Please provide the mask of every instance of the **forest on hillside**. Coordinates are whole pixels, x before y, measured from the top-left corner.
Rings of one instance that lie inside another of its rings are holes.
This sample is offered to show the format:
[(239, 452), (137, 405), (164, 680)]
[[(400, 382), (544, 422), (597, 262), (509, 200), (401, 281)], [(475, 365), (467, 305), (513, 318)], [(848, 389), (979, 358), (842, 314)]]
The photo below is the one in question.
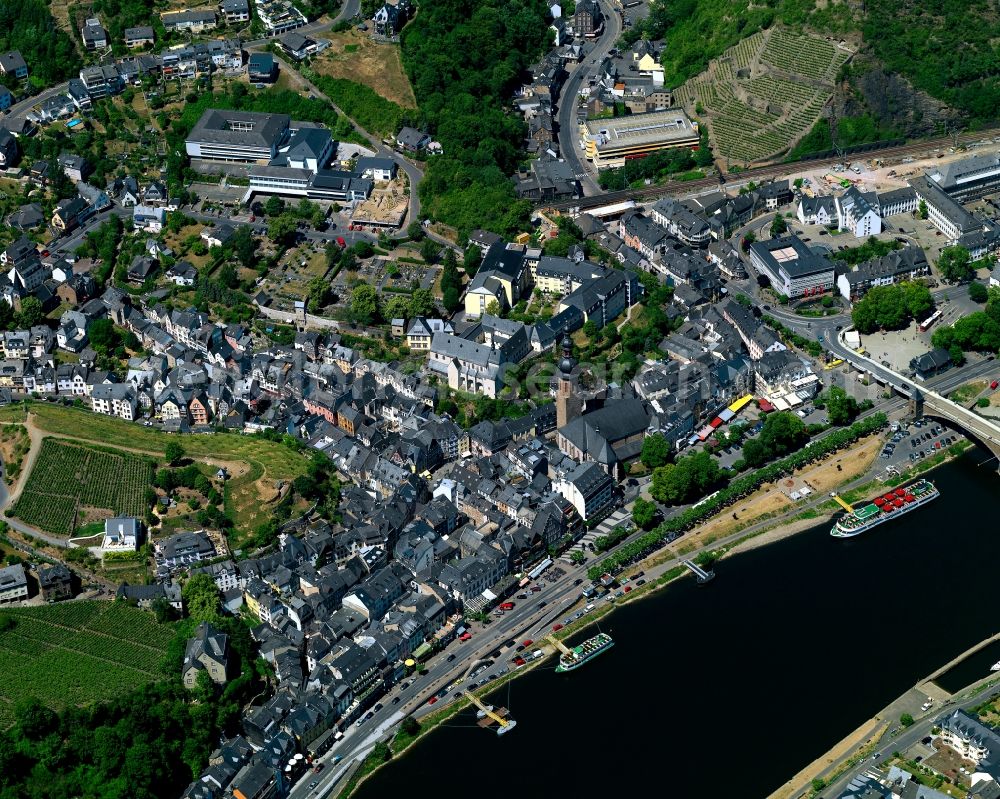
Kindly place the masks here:
[(72, 41), (66, 32), (59, 29), (49, 11), (48, 5), (42, 0), (5, 0), (0, 6), (0, 51), (19, 50), (27, 63), (30, 77), (37, 86), (51, 85), (74, 75), (79, 69), (80, 63)]
[(402, 55), (424, 122), (443, 147), (444, 155), (430, 159), (419, 197), (432, 215), (465, 233), (480, 226), (502, 233), (514, 232), (526, 220), (531, 204), (516, 200), (509, 176), (517, 169), (526, 129), (523, 119), (509, 110), (509, 99), (521, 81), (522, 72), (546, 51), (550, 39), (548, 5), (542, 0), (426, 0), (402, 34)]

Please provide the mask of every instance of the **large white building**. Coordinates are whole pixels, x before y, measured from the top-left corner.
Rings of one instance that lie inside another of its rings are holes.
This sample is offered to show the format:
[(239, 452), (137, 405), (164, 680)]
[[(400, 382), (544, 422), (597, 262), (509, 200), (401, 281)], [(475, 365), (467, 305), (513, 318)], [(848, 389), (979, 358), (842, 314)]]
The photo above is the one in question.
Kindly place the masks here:
[(852, 185), (847, 191), (836, 200), (839, 222), (839, 230), (844, 231), (849, 231), (859, 238), (865, 238), (881, 233), (882, 227), (877, 195), (873, 192), (863, 193)]
[(758, 273), (768, 277), (776, 291), (790, 298), (819, 294), (834, 289), (834, 266), (825, 256), (814, 252), (794, 234), (774, 239), (755, 242), (749, 246), (750, 263)]
[(595, 518), (611, 507), (614, 497), (614, 482), (611, 476), (595, 462), (584, 462), (571, 469), (565, 476), (554, 481), (552, 488), (573, 505), (581, 519), (585, 521)]
[(267, 164), (277, 156), (280, 148), (290, 136), (291, 121), (289, 115), (213, 109), (205, 111), (188, 136), (185, 144), (187, 155), (193, 159), (228, 162)]
[(599, 169), (623, 166), (628, 159), (641, 157), (657, 150), (684, 147), (689, 149), (698, 147), (700, 139), (698, 124), (692, 121), (682, 109), (672, 108), (666, 110), (635, 114), (616, 118), (585, 121), (581, 127), (581, 136), (585, 144), (586, 156)]
[(960, 202), (966, 202), (983, 197), (1000, 189), (1000, 156), (995, 155), (976, 155), (929, 169), (925, 172), (925, 176), (936, 184), (947, 194)]

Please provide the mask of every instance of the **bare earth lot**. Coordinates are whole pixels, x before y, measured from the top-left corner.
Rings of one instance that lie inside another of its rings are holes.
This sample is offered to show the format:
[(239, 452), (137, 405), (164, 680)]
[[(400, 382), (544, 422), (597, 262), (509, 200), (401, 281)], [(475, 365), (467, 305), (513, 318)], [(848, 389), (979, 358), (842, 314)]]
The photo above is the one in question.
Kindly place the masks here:
[(317, 72), (331, 77), (347, 79), (366, 85), (385, 98), (406, 108), (416, 108), (416, 101), (408, 79), (402, 66), (399, 47), (391, 44), (377, 44), (369, 37), (356, 29), (339, 33), (331, 33), (325, 36), (333, 43), (328, 49), (313, 59), (312, 66)]

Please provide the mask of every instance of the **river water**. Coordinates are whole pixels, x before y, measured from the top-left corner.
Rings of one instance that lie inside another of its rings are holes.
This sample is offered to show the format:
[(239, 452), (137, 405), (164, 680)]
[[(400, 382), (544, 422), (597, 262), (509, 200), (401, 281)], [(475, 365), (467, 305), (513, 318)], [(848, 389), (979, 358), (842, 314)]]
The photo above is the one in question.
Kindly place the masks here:
[(999, 479), (977, 450), (931, 474), (943, 497), (901, 519), (847, 542), (829, 537), (830, 523), (720, 562), (715, 582), (700, 589), (687, 577), (656, 595), (616, 611), (601, 624), (615, 638), (616, 647), (571, 674), (555, 675), (553, 661), (504, 687), (490, 701), (510, 708), (519, 725), (502, 739), (477, 727), (468, 710), (431, 734), (363, 785), (356, 795), (360, 799), (406, 796), (431, 799), (509, 799), (513, 796), (715, 796), (764, 797), (926, 675), (1000, 629), (995, 586), (983, 569), (1000, 560), (1000, 536), (994, 520)]

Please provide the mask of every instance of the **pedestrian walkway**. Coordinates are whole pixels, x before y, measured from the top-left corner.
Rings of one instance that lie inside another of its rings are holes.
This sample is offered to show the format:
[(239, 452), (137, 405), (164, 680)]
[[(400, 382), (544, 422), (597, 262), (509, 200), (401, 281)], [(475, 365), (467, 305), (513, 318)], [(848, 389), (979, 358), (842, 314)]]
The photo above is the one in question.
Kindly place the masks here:
[(572, 553), (578, 551), (586, 554), (590, 551), (589, 547), (600, 537), (608, 534), (617, 526), (629, 519), (630, 515), (629, 511), (624, 507), (616, 510), (594, 528), (586, 532), (572, 547), (568, 549), (560, 556), (560, 560), (572, 564)]

